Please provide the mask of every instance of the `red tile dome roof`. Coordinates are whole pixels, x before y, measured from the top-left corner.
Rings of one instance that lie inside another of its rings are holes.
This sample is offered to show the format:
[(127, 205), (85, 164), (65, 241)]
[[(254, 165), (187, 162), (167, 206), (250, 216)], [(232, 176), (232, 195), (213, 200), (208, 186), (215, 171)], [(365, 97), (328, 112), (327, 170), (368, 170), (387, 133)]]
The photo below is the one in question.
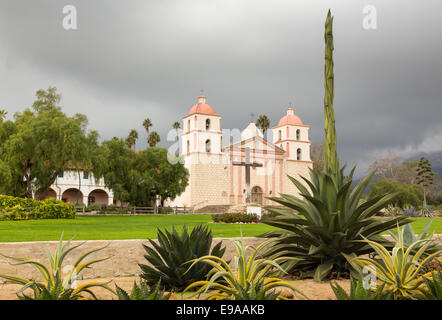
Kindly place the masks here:
[(191, 107), (190, 111), (189, 111), (188, 115), (195, 114), (199, 114), (216, 115), (214, 110), (211, 105), (207, 104), (206, 101), (206, 97), (202, 95), (198, 98), (198, 103)]
[(292, 108), (288, 108), (287, 110), (287, 114), (279, 120), (278, 125), (278, 126), (291, 125), (298, 125), (302, 126), (303, 124), (302, 120), (296, 115), (294, 113)]

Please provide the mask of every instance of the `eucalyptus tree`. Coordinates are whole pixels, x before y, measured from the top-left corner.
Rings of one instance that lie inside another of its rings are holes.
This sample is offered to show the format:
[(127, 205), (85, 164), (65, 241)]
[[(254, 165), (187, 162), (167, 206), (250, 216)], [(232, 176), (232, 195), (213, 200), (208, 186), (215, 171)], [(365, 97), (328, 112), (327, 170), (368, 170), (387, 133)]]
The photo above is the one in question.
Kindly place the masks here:
[[(37, 192), (45, 192), (54, 182), (60, 172), (85, 162), (87, 156), (83, 149), (88, 144), (87, 127), (87, 120), (86, 116), (79, 114), (69, 117), (63, 112), (58, 104), (61, 98), (55, 87), (51, 87), (46, 90), (38, 90), (32, 107), (14, 115), (13, 125), (10, 124), (10, 133), (0, 146), (0, 151), (6, 164), (11, 172), (11, 180), (8, 193), (18, 196), (31, 197)], [(91, 136), (90, 139), (96, 139), (96, 136)]]

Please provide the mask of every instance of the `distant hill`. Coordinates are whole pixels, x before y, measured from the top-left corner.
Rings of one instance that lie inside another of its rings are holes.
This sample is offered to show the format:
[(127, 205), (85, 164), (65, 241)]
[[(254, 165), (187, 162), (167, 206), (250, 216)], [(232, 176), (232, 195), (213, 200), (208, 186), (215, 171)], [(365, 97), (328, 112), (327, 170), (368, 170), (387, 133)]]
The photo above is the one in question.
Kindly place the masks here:
[[(432, 166), (432, 171), (437, 172), (439, 176), (442, 180), (442, 151), (436, 151), (438, 152), (424, 153), (419, 153), (413, 156), (406, 159), (401, 159), (400, 162), (404, 161), (405, 160), (413, 161), (414, 160), (418, 160), (422, 157), (423, 157), (429, 160)], [(362, 178), (357, 178), (359, 179), (354, 179), (352, 184), (353, 188)], [(368, 186), (364, 192), (365, 193), (369, 192), (369, 187)]]
[(438, 152), (424, 153), (419, 153), (405, 160), (417, 160), (423, 157), (429, 160), (432, 166), (433, 171), (438, 173), (439, 177), (442, 178), (442, 151), (436, 151)]

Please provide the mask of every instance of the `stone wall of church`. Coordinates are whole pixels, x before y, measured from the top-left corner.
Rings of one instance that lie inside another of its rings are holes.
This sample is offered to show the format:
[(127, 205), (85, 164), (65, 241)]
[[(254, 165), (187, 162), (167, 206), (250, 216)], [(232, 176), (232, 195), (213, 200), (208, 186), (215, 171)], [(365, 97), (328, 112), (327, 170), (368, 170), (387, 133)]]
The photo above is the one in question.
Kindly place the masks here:
[(190, 180), (191, 204), (192, 206), (199, 205), (214, 205), (229, 204), (230, 171), (229, 166), (222, 163), (200, 163), (198, 164), (191, 164), (190, 173), (191, 171)]

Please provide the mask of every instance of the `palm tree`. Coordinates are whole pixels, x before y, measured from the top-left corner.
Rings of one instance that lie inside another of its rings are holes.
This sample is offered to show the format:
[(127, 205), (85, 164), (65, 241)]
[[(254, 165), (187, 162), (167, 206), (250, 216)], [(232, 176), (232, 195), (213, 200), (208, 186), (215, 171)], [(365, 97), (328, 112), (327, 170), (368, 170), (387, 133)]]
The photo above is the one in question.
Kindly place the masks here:
[(155, 131), (154, 131), (150, 133), (148, 137), (148, 143), (150, 147), (154, 147), (160, 142), (160, 138), (159, 134)]
[(176, 121), (177, 122), (174, 122), (172, 127), (173, 127), (174, 130), (175, 128), (177, 135), (176, 140), (178, 140), (178, 131), (181, 127), (181, 126), (180, 122)]
[(4, 120), (7, 114), (8, 113), (4, 110), (1, 110), (0, 108), (0, 120)]
[(152, 123), (150, 119), (151, 118), (146, 118), (143, 122), (143, 126), (146, 130), (147, 134), (149, 134), (150, 127), (152, 127)]
[(135, 145), (138, 138), (138, 132), (134, 129), (132, 129), (127, 137), (125, 142), (128, 147), (128, 148), (132, 149)]
[(260, 115), (257, 120), (256, 122), (256, 126), (260, 128), (262, 131), (263, 135), (265, 135), (265, 133), (269, 127), (270, 126), (270, 122), (269, 118), (265, 115)]

